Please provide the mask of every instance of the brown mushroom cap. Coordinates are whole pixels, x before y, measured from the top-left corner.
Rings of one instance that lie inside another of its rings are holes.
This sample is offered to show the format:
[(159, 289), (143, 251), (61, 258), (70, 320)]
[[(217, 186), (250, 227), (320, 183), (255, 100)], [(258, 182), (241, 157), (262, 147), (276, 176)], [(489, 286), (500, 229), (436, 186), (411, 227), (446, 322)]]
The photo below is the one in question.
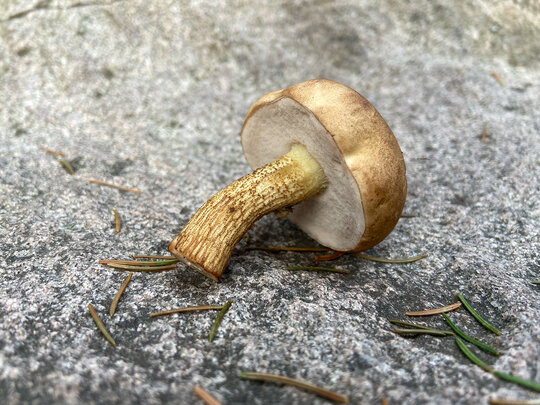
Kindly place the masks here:
[(315, 79), (264, 95), (251, 106), (244, 121), (241, 136), (243, 150), (249, 165), (255, 169), (276, 159), (289, 151), (293, 144), (300, 142), (321, 165), (328, 179), (327, 190), (295, 206), (288, 218), (309, 235), (323, 245), (338, 251), (359, 251), (369, 249), (384, 239), (393, 229), (399, 218), (405, 201), (407, 188), (404, 159), (396, 138), (384, 120), (372, 105), (361, 95), (345, 85), (325, 79)]

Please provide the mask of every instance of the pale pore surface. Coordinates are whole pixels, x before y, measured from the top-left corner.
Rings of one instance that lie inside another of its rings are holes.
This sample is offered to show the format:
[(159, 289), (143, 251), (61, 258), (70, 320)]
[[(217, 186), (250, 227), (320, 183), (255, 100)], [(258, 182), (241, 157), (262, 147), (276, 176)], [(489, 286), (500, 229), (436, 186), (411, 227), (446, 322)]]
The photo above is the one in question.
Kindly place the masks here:
[(296, 205), (288, 218), (305, 232), (320, 243), (335, 250), (350, 250), (356, 247), (365, 229), (363, 210), (359, 189), (339, 150), (332, 137), (311, 112), (295, 101), (289, 98), (282, 98), (275, 102), (259, 108), (245, 124), (242, 134), (242, 146), (248, 163), (253, 170), (286, 154), (294, 143), (302, 143), (321, 166), (328, 179), (328, 186), (326, 190)]

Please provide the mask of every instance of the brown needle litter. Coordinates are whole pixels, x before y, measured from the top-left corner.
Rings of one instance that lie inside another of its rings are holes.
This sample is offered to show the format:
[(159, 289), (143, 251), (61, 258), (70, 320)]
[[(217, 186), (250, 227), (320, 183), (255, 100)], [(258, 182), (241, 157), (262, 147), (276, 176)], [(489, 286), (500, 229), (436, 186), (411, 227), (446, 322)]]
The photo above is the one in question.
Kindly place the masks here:
[(527, 400), (523, 399), (514, 399), (494, 398), (489, 398), (487, 402), (491, 405), (540, 405), (540, 398)]
[(120, 216), (117, 210), (116, 209), (112, 209), (112, 212), (114, 216), (115, 230), (118, 234), (120, 232), (121, 228), (121, 221)]
[(56, 156), (65, 157), (66, 155), (65, 153), (53, 150), (48, 148), (44, 146), (39, 146), (39, 148), (46, 152), (50, 154), (52, 154)]
[(109, 333), (106, 328), (104, 324), (100, 318), (97, 312), (91, 304), (88, 304), (88, 309), (93, 320), (100, 331), (104, 336), (106, 340), (114, 346), (116, 346), (116, 342), (115, 341)]
[(284, 251), (307, 252), (326, 252), (331, 250), (327, 248), (311, 247), (297, 247), (275, 246), (249, 246), (244, 249), (248, 250), (252, 250), (273, 251)]
[(151, 313), (149, 316), (151, 317), (155, 317), (168, 315), (176, 313), (190, 312), (194, 311), (209, 310), (221, 310), (223, 309), (223, 305), (202, 305), (200, 306), (196, 306), (180, 308)]
[(385, 263), (391, 263), (398, 264), (411, 263), (422, 259), (428, 256), (428, 254), (423, 254), (411, 257), (392, 259), (371, 256), (360, 253), (353, 253), (357, 256), (366, 260)]
[(245, 379), (265, 381), (284, 384), (303, 389), (325, 398), (340, 403), (348, 403), (348, 398), (339, 394), (333, 392), (302, 381), (279, 375), (254, 372), (241, 372), (238, 377)]
[(101, 260), (97, 263), (102, 264), (115, 269), (124, 270), (128, 270), (140, 272), (157, 272), (171, 270), (176, 269), (179, 261), (177, 258), (168, 260), (152, 261), (124, 260)]
[(287, 270), (292, 271), (322, 271), (338, 273), (345, 274), (350, 274), (350, 271), (341, 269), (331, 268), (327, 267), (309, 266), (293, 266), (291, 267), (286, 267)]
[(118, 189), (120, 190), (127, 191), (135, 193), (143, 193), (143, 191), (136, 189), (123, 186), (117, 185), (99, 180), (93, 179), (89, 179), (88, 182), (100, 185)]
[(487, 141), (487, 126), (485, 125), (484, 124), (481, 136), (481, 142), (484, 143)]
[(318, 261), (330, 261), (335, 260), (341, 257), (346, 253), (344, 252), (335, 251), (335, 252), (325, 255), (319, 255), (315, 256), (315, 260)]
[(411, 311), (404, 313), (408, 316), (427, 316), (439, 314), (449, 312), (457, 309), (461, 306), (461, 302), (456, 302), (456, 303), (445, 306), (438, 308), (416, 311)]
[(228, 310), (232, 303), (229, 299), (225, 304), (217, 316), (212, 326), (209, 336), (208, 341), (212, 342), (215, 336), (223, 318), (225, 314)]
[(109, 313), (111, 317), (113, 316), (116, 310), (119, 300), (130, 281), (133, 275), (133, 271), (132, 273), (131, 271), (124, 281), (116, 294), (112, 300), (110, 308)]
[(201, 387), (199, 386), (195, 386), (193, 390), (196, 395), (207, 405), (221, 405), (221, 403), (205, 390)]

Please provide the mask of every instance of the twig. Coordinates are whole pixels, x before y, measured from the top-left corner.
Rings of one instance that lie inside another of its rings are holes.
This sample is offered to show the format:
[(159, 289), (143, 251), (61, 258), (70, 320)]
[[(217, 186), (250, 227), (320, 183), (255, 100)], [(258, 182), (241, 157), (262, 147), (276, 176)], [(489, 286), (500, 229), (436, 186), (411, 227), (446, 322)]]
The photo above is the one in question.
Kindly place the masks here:
[(65, 157), (66, 155), (65, 153), (53, 150), (43, 146), (39, 146), (39, 148), (50, 154), (52, 154), (58, 156)]
[(115, 229), (116, 232), (119, 233), (121, 229), (121, 221), (120, 216), (117, 210), (116, 209), (112, 209), (113, 215), (114, 215)]
[(199, 386), (195, 386), (193, 390), (196, 395), (207, 405), (221, 405), (221, 403), (215, 398), (201, 387)]
[(155, 317), (173, 314), (176, 313), (180, 313), (193, 311), (206, 310), (222, 310), (224, 306), (220, 305), (200, 305), (202, 306), (197, 306), (181, 308), (173, 309), (159, 312), (155, 312), (150, 314), (150, 317)]
[(241, 372), (238, 377), (245, 379), (265, 381), (284, 384), (303, 389), (325, 398), (340, 403), (348, 403), (348, 398), (339, 394), (333, 392), (302, 381), (279, 375), (254, 372)]
[(408, 316), (427, 316), (439, 314), (452, 311), (459, 308), (461, 306), (461, 302), (457, 302), (453, 304), (452, 304), (442, 307), (433, 309), (417, 311), (411, 311), (404, 313)]
[(441, 330), (437, 329), (425, 328), (427, 329), (415, 328), (411, 329), (397, 328), (393, 328), (392, 331), (393, 332), (397, 334), (403, 335), (407, 335), (426, 334), (437, 336), (450, 336), (454, 335), (454, 333), (450, 331)]
[(104, 336), (108, 342), (112, 344), (113, 346), (117, 346), (115, 341), (109, 333), (106, 328), (95, 309), (94, 308), (91, 304), (88, 304), (88, 309), (93, 320), (100, 331)]
[(341, 269), (330, 268), (326, 267), (322, 267), (298, 266), (295, 266), (291, 267), (286, 267), (287, 270), (292, 271), (323, 271), (339, 273), (344, 274), (350, 274), (350, 271)]
[(465, 307), (478, 322), (487, 329), (496, 334), (497, 335), (501, 335), (501, 332), (495, 327), (482, 318), (470, 305), (460, 293), (457, 294), (459, 300), (462, 302)]
[(500, 354), (497, 350), (473, 338), (466, 334), (454, 324), (451, 320), (447, 315), (443, 313), (442, 315), (447, 323), (454, 332), (463, 339), (485, 351), (498, 357)]
[(232, 303), (229, 299), (225, 304), (217, 316), (212, 326), (209, 336), (209, 342), (212, 342), (217, 332), (217, 330), (225, 314), (228, 310)]
[(428, 256), (428, 254), (423, 254), (416, 256), (403, 258), (393, 259), (384, 258), (376, 257), (371, 256), (360, 253), (353, 253), (357, 256), (366, 260), (385, 263), (392, 263), (396, 264), (409, 263), (417, 261), (422, 259)]
[(88, 182), (105, 186), (118, 189), (120, 190), (127, 191), (135, 193), (143, 193), (143, 191), (123, 186), (117, 185), (94, 179), (89, 179)]
[(111, 317), (113, 316), (116, 310), (119, 300), (130, 281), (133, 275), (133, 272), (130, 272), (120, 287), (118, 291), (112, 300), (110, 308), (109, 313)]

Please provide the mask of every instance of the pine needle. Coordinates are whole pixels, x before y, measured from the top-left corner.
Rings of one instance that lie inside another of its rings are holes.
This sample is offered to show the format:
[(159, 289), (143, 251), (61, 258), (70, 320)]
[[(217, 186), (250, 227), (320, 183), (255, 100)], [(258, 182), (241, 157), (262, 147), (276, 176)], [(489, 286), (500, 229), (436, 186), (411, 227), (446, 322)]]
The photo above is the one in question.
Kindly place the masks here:
[(500, 354), (497, 350), (471, 337), (464, 332), (455, 325), (447, 315), (443, 313), (442, 315), (447, 323), (454, 332), (463, 339), (485, 351), (498, 357)]
[(426, 334), (436, 336), (451, 336), (455, 334), (450, 331), (441, 330), (437, 329), (425, 328), (427, 329), (419, 328), (406, 329), (402, 328), (393, 328), (391, 332), (402, 335), (409, 335)]
[(501, 335), (501, 332), (495, 327), (482, 318), (470, 305), (460, 293), (457, 294), (459, 300), (462, 302), (465, 307), (478, 322), (487, 329), (497, 335)]
[(417, 256), (401, 258), (393, 259), (384, 258), (371, 256), (360, 253), (353, 253), (357, 256), (366, 260), (368, 260), (376, 262), (388, 263), (399, 264), (411, 263), (422, 259), (428, 256), (428, 254), (422, 254)]
[(94, 321), (96, 325), (107, 341), (113, 345), (113, 346), (117, 346), (115, 341), (109, 333), (106, 328), (104, 324), (100, 318), (98, 314), (94, 308), (91, 304), (88, 304), (88, 309), (92, 318)]
[(293, 386), (308, 391), (325, 398), (340, 403), (348, 403), (348, 398), (339, 394), (333, 392), (299, 380), (279, 375), (254, 372), (240, 372), (239, 377), (244, 379), (255, 380), (278, 383)]
[(459, 337), (456, 337), (455, 340), (459, 348), (462, 352), (469, 360), (483, 369), (488, 372), (493, 373), (493, 369), (484, 362), (477, 357), (465, 344)]
[(39, 146), (39, 148), (50, 154), (52, 154), (56, 156), (65, 157), (66, 155), (65, 153), (53, 150), (43, 146)]
[(497, 377), (503, 380), (514, 383), (535, 391), (540, 392), (540, 384), (534, 381), (525, 379), (509, 374), (497, 371), (493, 371), (493, 374)]
[(341, 257), (345, 254), (345, 252), (335, 251), (335, 252), (325, 255), (321, 255), (315, 256), (315, 260), (318, 261), (330, 261), (335, 260)]
[(346, 274), (350, 274), (350, 271), (341, 269), (339, 269), (324, 267), (312, 266), (314, 267), (308, 266), (294, 266), (292, 267), (286, 267), (287, 270), (292, 271), (324, 271), (337, 273)]
[(196, 306), (180, 308), (163, 311), (159, 312), (152, 313), (151, 312), (150, 317), (155, 317), (173, 314), (175, 313), (179, 313), (195, 311), (206, 310), (222, 310), (224, 306), (220, 305), (202, 305), (200, 306)]
[(452, 311), (459, 308), (461, 306), (461, 302), (457, 302), (453, 304), (452, 304), (442, 307), (433, 309), (417, 311), (411, 311), (404, 313), (408, 316), (427, 316), (439, 314)]
[(56, 159), (69, 174), (73, 175), (75, 172), (72, 166), (67, 160), (60, 158)]
[(133, 275), (133, 272), (130, 272), (120, 287), (118, 291), (114, 297), (111, 303), (109, 313), (111, 317), (113, 316), (116, 310), (119, 300), (130, 281)]
[(225, 304), (217, 316), (213, 324), (210, 332), (208, 341), (211, 342), (213, 341), (218, 329), (225, 314), (228, 310), (232, 303), (229, 299)]
[(120, 216), (117, 210), (116, 209), (112, 209), (112, 212), (114, 216), (115, 230), (118, 234), (120, 232), (121, 228), (121, 221)]
[(396, 325), (403, 326), (411, 328), (422, 329), (433, 329), (430, 327), (418, 324), (408, 322), (399, 320), (395, 320), (391, 319), (389, 322)]
[(244, 249), (249, 250), (274, 251), (284, 251), (307, 252), (326, 252), (330, 250), (329, 248), (307, 247), (295, 247), (273, 246), (249, 246)]
[(88, 182), (100, 185), (118, 189), (121, 190), (136, 193), (142, 193), (144, 192), (140, 190), (114, 184), (105, 182), (100, 180), (93, 179), (89, 179)]
[(540, 405), (540, 398), (528, 400), (513, 399), (493, 398), (489, 398), (487, 402), (491, 405)]
[(109, 263), (107, 266), (115, 269), (122, 270), (127, 270), (137, 272), (158, 272), (172, 270), (178, 268), (176, 264), (165, 266), (144, 266), (126, 265), (113, 263)]
[(207, 405), (221, 405), (221, 403), (215, 398), (200, 386), (195, 386), (193, 390), (196, 395)]

